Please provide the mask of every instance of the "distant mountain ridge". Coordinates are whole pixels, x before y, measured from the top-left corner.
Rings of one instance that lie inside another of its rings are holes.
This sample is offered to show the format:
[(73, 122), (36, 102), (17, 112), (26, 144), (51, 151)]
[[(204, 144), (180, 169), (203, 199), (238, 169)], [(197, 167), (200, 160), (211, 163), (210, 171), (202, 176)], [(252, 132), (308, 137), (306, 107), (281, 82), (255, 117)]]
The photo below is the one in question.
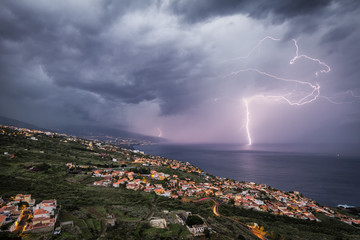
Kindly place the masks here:
[(38, 126), (28, 123), (14, 119), (6, 117), (0, 115), (0, 124), (3, 125), (16, 127), (32, 129), (34, 130), (49, 131), (48, 129), (42, 128)]
[(97, 126), (90, 126), (87, 125), (83, 126), (69, 126), (61, 128), (59, 129), (67, 134), (89, 138), (93, 137), (97, 139), (105, 141), (105, 140), (109, 139), (108, 137), (120, 138), (127, 139), (134, 139), (144, 141), (149, 141), (155, 143), (160, 142), (165, 140), (163, 139), (158, 137), (150, 136), (132, 132), (125, 130), (111, 127)]
[(28, 123), (14, 119), (2, 116), (0, 116), (0, 124), (3, 125), (18, 127), (31, 129), (45, 131), (50, 131), (68, 134), (70, 135), (87, 138), (93, 138), (104, 141), (109, 140), (109, 137), (115, 138), (126, 139), (133, 139), (141, 141), (149, 141), (155, 143), (161, 142), (166, 140), (158, 137), (149, 136), (136, 133), (121, 129), (111, 127), (97, 126), (84, 125), (80, 126), (76, 126), (74, 125), (62, 127), (55, 130), (51, 130), (47, 129)]

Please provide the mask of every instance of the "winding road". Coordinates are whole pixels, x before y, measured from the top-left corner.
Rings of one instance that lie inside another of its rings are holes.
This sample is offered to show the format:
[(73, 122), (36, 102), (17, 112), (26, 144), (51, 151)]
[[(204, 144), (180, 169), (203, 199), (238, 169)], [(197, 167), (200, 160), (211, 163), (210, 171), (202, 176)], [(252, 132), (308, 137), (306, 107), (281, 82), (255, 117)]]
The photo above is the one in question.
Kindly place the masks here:
[(252, 228), (245, 224), (237, 220), (220, 214), (218, 208), (221, 203), (222, 205), (222, 200), (210, 197), (206, 197), (195, 201), (193, 202), (199, 202), (207, 200), (210, 200), (214, 202), (212, 209), (213, 212), (216, 216), (226, 218), (235, 222), (239, 224), (247, 229), (254, 235), (260, 239), (263, 240), (269, 240), (264, 236), (264, 232), (258, 230), (254, 228)]

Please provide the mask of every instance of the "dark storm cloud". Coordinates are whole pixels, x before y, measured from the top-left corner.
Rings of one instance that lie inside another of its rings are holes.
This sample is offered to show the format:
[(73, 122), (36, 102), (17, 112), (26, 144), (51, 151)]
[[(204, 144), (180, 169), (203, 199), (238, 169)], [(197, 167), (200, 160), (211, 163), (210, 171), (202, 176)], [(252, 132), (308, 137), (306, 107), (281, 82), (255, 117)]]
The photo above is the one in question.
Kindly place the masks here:
[(327, 33), (321, 38), (321, 42), (325, 43), (342, 41), (349, 37), (353, 32), (354, 28), (356, 28), (356, 25), (352, 23), (348, 24), (350, 25), (345, 26), (337, 27), (331, 30)]
[[(192, 122), (190, 114), (199, 114), (197, 121), (203, 127), (201, 114), (208, 114), (209, 127), (225, 118), (226, 111), (234, 113), (233, 109), (221, 112), (225, 117), (216, 118), (216, 111), (205, 105), (221, 99), (237, 99), (264, 92), (277, 90), (285, 85), (280, 82), (275, 82), (253, 73), (245, 73), (240, 76), (224, 79), (224, 75), (238, 69), (239, 62), (223, 61), (238, 54), (245, 53), (261, 39), (274, 29), (284, 40), (305, 35), (320, 45), (326, 43), (317, 53), (327, 52), (334, 59), (331, 65), (341, 60), (344, 68), (338, 67), (336, 79), (340, 79), (347, 73), (346, 83), (333, 80), (333, 86), (341, 85), (340, 90), (345, 91), (351, 86), (356, 88), (360, 87), (357, 81), (359, 74), (358, 57), (359, 24), (356, 20), (360, 1), (316, 0), (312, 1), (294, 0), (255, 1), (247, 0), (151, 1), (117, 0), (89, 1), (20, 1), (2, 1), (0, 9), (0, 111), (18, 116), (20, 120), (32, 117), (34, 124), (37, 117), (45, 122), (47, 117), (49, 122), (107, 122), (110, 118), (114, 122), (127, 120), (126, 111), (132, 108), (136, 110), (150, 108), (148, 115), (153, 115), (155, 125), (158, 119), (183, 115), (179, 122)], [(276, 61), (274, 55), (286, 59), (293, 57), (294, 47), (291, 41), (283, 45), (268, 41), (260, 53), (269, 54), (263, 59), (248, 60), (267, 70), (287, 73), (287, 69)], [(305, 50), (312, 53), (317, 46)]]
[[(204, 0), (196, 1), (187, 0), (183, 1), (173, 1), (169, 10), (182, 17), (184, 22), (193, 23), (210, 20), (214, 18), (239, 14), (245, 15), (255, 19), (265, 20), (264, 24), (269, 24), (268, 21), (272, 24), (278, 25), (287, 22), (291, 24), (291, 28), (288, 31), (283, 40), (289, 40), (304, 33), (311, 34), (322, 28), (328, 28), (329, 23), (336, 25), (338, 21), (342, 21), (342, 16), (358, 11), (360, 7), (360, 1), (352, 0), (315, 0), (311, 1), (297, 0), (288, 1), (286, 0), (275, 0), (271, 1), (263, 0), (254, 1), (250, 0), (227, 0), (223, 1), (211, 0)], [(341, 40), (341, 33), (346, 33), (350, 28), (341, 26), (333, 30), (334, 37), (333, 39), (331, 33), (324, 37), (324, 41), (332, 41)], [(326, 20), (334, 18), (332, 22)]]
[[(69, 6), (42, 6), (40, 2), (38, 6), (24, 5), (9, 1), (3, 5), (0, 24), (2, 42), (1, 47), (1, 53), (8, 52), (8, 56), (2, 54), (1, 59), (4, 74), (8, 71), (9, 75), (2, 74), (2, 85), (8, 84), (13, 87), (19, 83), (14, 83), (14, 79), (24, 79), (26, 70), (34, 65), (41, 65), (51, 81), (58, 87), (83, 90), (98, 94), (105, 99), (133, 104), (156, 99), (160, 102), (164, 114), (169, 114), (186, 109), (189, 104), (196, 101), (196, 96), (191, 96), (186, 93), (189, 87), (187, 82), (198, 76), (189, 76), (190, 68), (194, 68), (202, 59), (201, 50), (193, 51), (192, 47), (178, 46), (178, 42), (171, 40), (157, 44), (156, 42), (147, 46), (142, 44), (146, 33), (154, 31), (157, 26), (145, 26), (132, 35), (117, 42), (110, 41), (113, 36), (101, 36), (111, 30), (112, 24), (122, 18), (123, 14), (141, 9), (145, 9), (152, 4), (139, 1), (104, 1), (99, 4), (98, 14), (92, 18), (81, 20), (81, 16), (77, 16), (82, 10), (78, 8), (76, 13), (67, 12)], [(17, 92), (20, 98), (25, 98), (30, 95), (37, 98), (46, 97), (46, 93), (39, 94), (19, 88)], [(76, 100), (69, 104), (79, 104)], [(185, 102), (180, 100), (187, 95)], [(69, 106), (75, 109), (80, 106)], [(10, 49), (9, 44), (15, 45)], [(32, 80), (28, 79), (30, 86)], [(70, 96), (74, 99), (78, 96)], [(83, 112), (82, 116), (87, 116)]]
[[(111, 53), (115, 50), (106, 48), (100, 42), (93, 47), (86, 46), (86, 54), (80, 59), (67, 60), (62, 60), (58, 63), (50, 64), (46, 64), (49, 74), (58, 86), (75, 88), (85, 90), (99, 94), (103, 97), (110, 99), (117, 99), (126, 103), (135, 104), (156, 99), (161, 100), (163, 113), (168, 114), (180, 111), (185, 108), (184, 101), (178, 101), (176, 107), (174, 107), (172, 97), (179, 95), (186, 96), (188, 82), (194, 78), (188, 75), (191, 69), (201, 60), (201, 51), (180, 56), (175, 43), (170, 43), (148, 48), (142, 49), (139, 54), (132, 54), (130, 49), (134, 48), (134, 44), (124, 42), (119, 46), (112, 46), (123, 48), (117, 57)], [(94, 75), (84, 77), (84, 73), (93, 72)], [(172, 107), (167, 107), (167, 104), (172, 105)], [(61, 59), (66, 59), (64, 55)], [(102, 59), (103, 57), (112, 59)], [(80, 65), (82, 70), (78, 69)]]
[(258, 1), (246, 0), (226, 0), (222, 1), (212, 0), (202, 0), (196, 1), (186, 0), (184, 1), (174, 1), (171, 8), (174, 13), (184, 16), (184, 20), (193, 22), (194, 21), (202, 21), (210, 18), (241, 13), (251, 17), (260, 19), (268, 17), (270, 14), (274, 16), (274, 21), (281, 22), (285, 21), (286, 19), (290, 19), (300, 15), (310, 15), (317, 12), (321, 12), (325, 8), (331, 4), (332, 0), (315, 0), (311, 1), (295, 0), (291, 1), (281, 0), (275, 0), (271, 1), (263, 0)]

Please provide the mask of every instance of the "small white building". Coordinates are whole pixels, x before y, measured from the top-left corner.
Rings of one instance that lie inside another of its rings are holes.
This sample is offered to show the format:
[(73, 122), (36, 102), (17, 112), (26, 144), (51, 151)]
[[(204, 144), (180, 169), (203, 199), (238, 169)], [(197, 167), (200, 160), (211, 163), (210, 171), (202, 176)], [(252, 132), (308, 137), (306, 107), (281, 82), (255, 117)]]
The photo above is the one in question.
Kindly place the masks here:
[(55, 199), (51, 199), (53, 200), (44, 200), (40, 203), (35, 206), (34, 209), (34, 210), (41, 209), (48, 211), (50, 214), (51, 215), (55, 214), (54, 213), (55, 208), (56, 210), (57, 204), (57, 203)]
[(152, 227), (159, 228), (166, 228), (167, 226), (166, 220), (162, 218), (155, 218), (151, 220), (150, 219), (150, 224)]
[(264, 202), (261, 200), (255, 199), (254, 202), (258, 205), (264, 205)]
[(196, 225), (192, 225), (191, 227), (187, 225), (186, 226), (190, 233), (194, 236), (200, 236), (204, 235), (205, 229), (208, 229), (208, 227), (205, 222), (205, 221), (206, 220), (199, 215), (195, 215), (202, 219), (203, 223), (203, 224)]
[(194, 225), (191, 227), (187, 226), (188, 229), (191, 234), (195, 236), (199, 236), (203, 235), (205, 230), (207, 226), (204, 224), (200, 225)]

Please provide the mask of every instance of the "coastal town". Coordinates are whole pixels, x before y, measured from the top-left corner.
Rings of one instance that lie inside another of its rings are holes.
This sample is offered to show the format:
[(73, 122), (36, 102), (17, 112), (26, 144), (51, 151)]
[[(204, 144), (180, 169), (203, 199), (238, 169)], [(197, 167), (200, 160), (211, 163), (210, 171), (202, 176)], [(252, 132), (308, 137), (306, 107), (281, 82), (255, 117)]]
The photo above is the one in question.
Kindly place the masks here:
[[(187, 162), (183, 162), (162, 157), (148, 155), (141, 151), (132, 149), (128, 149), (96, 140), (90, 140), (52, 132), (5, 126), (0, 126), (0, 135), (13, 136), (20, 136), (31, 142), (37, 142), (41, 137), (54, 138), (58, 139), (59, 144), (76, 143), (82, 146), (93, 158), (97, 160), (97, 165), (88, 160), (88, 164), (80, 164), (75, 161), (68, 162), (63, 165), (67, 176), (75, 176), (80, 179), (85, 178), (89, 180), (87, 185), (96, 188), (109, 188), (120, 191), (123, 189), (150, 194), (183, 202), (197, 202), (211, 200), (214, 204), (211, 210), (216, 217), (223, 217), (218, 207), (224, 204), (279, 216), (284, 216), (305, 221), (320, 222), (318, 214), (334, 219), (355, 227), (360, 226), (360, 219), (341, 213), (335, 209), (321, 205), (296, 191), (287, 192), (275, 189), (267, 185), (240, 181), (214, 176)], [(0, 198), (0, 221), (1, 231), (7, 231), (28, 234), (46, 232), (52, 232), (56, 234), (60, 234), (62, 222), (57, 221), (61, 208), (56, 199), (35, 201), (30, 194), (19, 193), (16, 195), (5, 198)], [(193, 236), (202, 236), (215, 232), (201, 215), (182, 211), (178, 212), (173, 209), (168, 209), (163, 212), (172, 212), (177, 224), (183, 224)], [(151, 213), (146, 219), (153, 228), (165, 228), (173, 221), (164, 217), (153, 217)], [(243, 224), (255, 235), (261, 239), (265, 239), (265, 231), (260, 231), (261, 227), (255, 223), (249, 224)], [(17, 158), (16, 153), (7, 151), (2, 153), (3, 157), (11, 161)], [(24, 166), (27, 171), (36, 172), (41, 171), (41, 166), (37, 165)], [(199, 223), (192, 226), (186, 223), (188, 218), (197, 218)], [(115, 223), (114, 219), (110, 216), (108, 221), (112, 227)], [(45, 151), (40, 150), (38, 154), (43, 155)]]
[[(112, 187), (117, 188), (122, 186), (132, 190), (138, 191), (153, 192), (158, 195), (171, 198), (182, 198), (197, 199), (205, 197), (214, 197), (226, 202), (233, 202), (234, 205), (248, 209), (267, 212), (271, 214), (285, 215), (289, 217), (313, 221), (321, 221), (314, 216), (313, 212), (321, 213), (329, 217), (336, 218), (348, 224), (355, 224), (360, 225), (360, 220), (348, 217), (342, 214), (336, 213), (328, 207), (321, 206), (314, 201), (303, 196), (298, 191), (289, 192), (285, 192), (271, 188), (264, 184), (258, 184), (251, 182), (247, 183), (218, 177), (213, 177), (187, 162), (184, 163), (179, 161), (158, 157), (148, 158), (143, 157), (135, 159), (134, 163), (140, 164), (145, 167), (164, 167), (185, 172), (197, 173), (202, 181), (201, 183), (189, 178), (181, 179), (177, 176), (151, 170), (149, 174), (137, 174), (132, 171), (121, 171), (110, 169), (98, 169), (92, 172), (93, 176), (104, 178), (93, 183), (96, 186)], [(76, 167), (71, 163), (67, 163), (68, 168)]]

